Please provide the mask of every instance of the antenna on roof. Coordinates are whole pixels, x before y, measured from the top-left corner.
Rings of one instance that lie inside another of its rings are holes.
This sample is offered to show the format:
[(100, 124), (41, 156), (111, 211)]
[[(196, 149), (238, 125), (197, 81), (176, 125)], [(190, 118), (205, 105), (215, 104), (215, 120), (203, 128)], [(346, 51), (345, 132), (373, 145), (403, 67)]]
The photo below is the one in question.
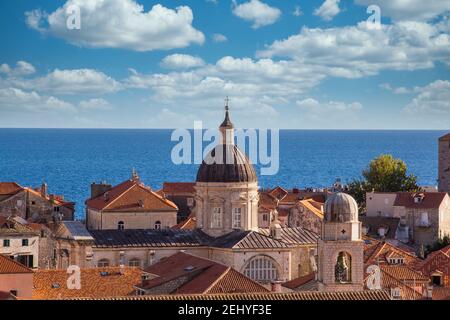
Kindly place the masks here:
[(132, 180), (138, 180), (139, 178), (139, 177), (135, 168), (133, 166), (132, 171), (132, 177), (131, 175)]

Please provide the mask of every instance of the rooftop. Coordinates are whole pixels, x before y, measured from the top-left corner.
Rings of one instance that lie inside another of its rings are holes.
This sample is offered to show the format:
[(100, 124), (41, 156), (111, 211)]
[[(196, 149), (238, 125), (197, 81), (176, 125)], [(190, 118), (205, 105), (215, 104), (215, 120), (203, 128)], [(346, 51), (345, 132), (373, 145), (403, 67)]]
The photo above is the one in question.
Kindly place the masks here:
[(33, 273), (33, 271), (32, 270), (8, 257), (0, 254), (0, 274), (16, 274)]

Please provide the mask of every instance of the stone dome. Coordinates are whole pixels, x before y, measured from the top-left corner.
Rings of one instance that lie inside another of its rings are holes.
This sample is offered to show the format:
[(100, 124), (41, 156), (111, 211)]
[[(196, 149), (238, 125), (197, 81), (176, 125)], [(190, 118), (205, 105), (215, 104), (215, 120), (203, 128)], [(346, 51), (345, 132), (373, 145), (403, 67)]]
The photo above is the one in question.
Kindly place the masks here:
[(358, 205), (355, 199), (351, 196), (345, 193), (338, 192), (333, 194), (329, 196), (324, 206), (324, 216), (326, 222), (358, 222)]
[(233, 144), (220, 144), (210, 151), (203, 161), (198, 171), (196, 182), (244, 182), (248, 183), (257, 182), (257, 176), (254, 168), (245, 154), (241, 152), (237, 146)]

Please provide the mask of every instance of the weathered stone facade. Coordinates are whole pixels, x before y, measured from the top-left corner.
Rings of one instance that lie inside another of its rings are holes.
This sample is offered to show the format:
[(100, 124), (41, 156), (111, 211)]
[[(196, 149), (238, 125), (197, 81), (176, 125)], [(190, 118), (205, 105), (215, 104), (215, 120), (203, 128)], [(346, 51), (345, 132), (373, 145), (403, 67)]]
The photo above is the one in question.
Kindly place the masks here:
[(450, 134), (447, 134), (439, 139), (438, 168), (438, 190), (441, 192), (445, 192), (450, 193)]

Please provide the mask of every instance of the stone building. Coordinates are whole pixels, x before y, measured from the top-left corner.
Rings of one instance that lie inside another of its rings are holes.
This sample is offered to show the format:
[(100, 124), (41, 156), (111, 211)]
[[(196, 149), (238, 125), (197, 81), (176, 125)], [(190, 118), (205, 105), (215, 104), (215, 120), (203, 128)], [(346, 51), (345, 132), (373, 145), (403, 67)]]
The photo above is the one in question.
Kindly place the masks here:
[(439, 145), (438, 150), (438, 191), (441, 192), (445, 192), (450, 193), (450, 133), (441, 137), (438, 142)]
[(10, 295), (14, 298), (26, 299), (30, 299), (32, 297), (33, 283), (33, 270), (10, 258), (1, 254), (0, 255), (0, 293), (6, 293)]
[(370, 192), (366, 194), (367, 204), (367, 216), (372, 217), (377, 217), (375, 216), (398, 218), (400, 219), (399, 228), (397, 235), (398, 240), (414, 243), (420, 245), (430, 245), (438, 239), (450, 234), (450, 198), (448, 194), (444, 192), (417, 192), (380, 193)]
[(148, 187), (143, 184), (134, 170), (131, 179), (113, 187), (107, 184), (91, 184), (91, 198), (86, 201), (86, 222), (87, 228), (91, 230), (132, 229), (162, 229), (171, 227), (177, 224), (177, 214), (178, 208), (173, 202), (154, 192)]
[(177, 221), (179, 223), (187, 219), (192, 214), (192, 210), (195, 205), (195, 188), (194, 190), (195, 183), (191, 182), (164, 182), (162, 189), (157, 192), (160, 195), (176, 204), (178, 208)]
[(18, 216), (31, 222), (46, 223), (55, 222), (61, 220), (74, 220), (75, 203), (64, 200), (64, 196), (60, 195), (49, 194), (47, 185), (44, 183), (40, 188), (35, 188), (23, 187), (14, 182), (0, 182), (0, 216)]

